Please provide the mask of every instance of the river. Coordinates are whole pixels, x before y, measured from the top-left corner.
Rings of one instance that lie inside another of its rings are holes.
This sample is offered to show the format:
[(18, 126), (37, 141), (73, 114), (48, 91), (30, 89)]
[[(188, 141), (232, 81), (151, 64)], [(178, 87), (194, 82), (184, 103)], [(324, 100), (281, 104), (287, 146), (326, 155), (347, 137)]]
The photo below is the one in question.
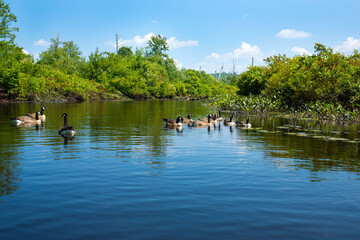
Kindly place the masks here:
[[(0, 110), (0, 239), (223, 239), (360, 239), (360, 176), (360, 127), (353, 124), (326, 123), (307, 120), (294, 120), (273, 116), (250, 116), (252, 129), (232, 128), (223, 125), (207, 128), (192, 128), (185, 126), (181, 129), (165, 128), (162, 118), (174, 118), (192, 113), (195, 120), (215, 111), (196, 101), (126, 101), (122, 102), (42, 103), (1, 104)], [(45, 124), (37, 127), (16, 127), (11, 125), (10, 117), (37, 110), (42, 106), (47, 106)], [(68, 113), (70, 124), (78, 131), (74, 139), (65, 139), (58, 135), (58, 130), (63, 124), (62, 113)], [(249, 116), (237, 116), (243, 121)], [(229, 117), (229, 113), (223, 113), (223, 117)]]

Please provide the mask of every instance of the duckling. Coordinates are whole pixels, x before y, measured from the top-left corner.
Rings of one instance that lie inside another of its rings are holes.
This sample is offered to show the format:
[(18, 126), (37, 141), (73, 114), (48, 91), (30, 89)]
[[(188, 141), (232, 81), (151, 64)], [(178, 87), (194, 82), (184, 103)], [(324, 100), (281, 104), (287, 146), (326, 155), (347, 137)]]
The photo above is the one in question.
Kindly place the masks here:
[(58, 134), (64, 136), (62, 137), (66, 137), (71, 138), (75, 136), (76, 132), (76, 130), (72, 127), (74, 126), (69, 126), (67, 125), (68, 119), (68, 117), (66, 113), (65, 112), (62, 116), (64, 119), (64, 126), (62, 127), (58, 130)]
[[(45, 122), (46, 118), (45, 113), (44, 115), (44, 110), (47, 109), (47, 108), (43, 106), (42, 108), (41, 106), (40, 116), (39, 114), (39, 119), (43, 122)], [(36, 113), (26, 113), (28, 114), (24, 114), (24, 116), (28, 116), (34, 118), (35, 120)]]
[(249, 121), (250, 121), (250, 117), (248, 117), (246, 121), (236, 121), (236, 127), (240, 127), (251, 128), (251, 125)]
[(224, 125), (228, 126), (232, 126), (236, 124), (235, 123), (233, 120), (233, 114), (231, 114), (230, 117), (230, 119), (224, 119)]
[(28, 123), (41, 124), (41, 120), (39, 118), (40, 111), (37, 111), (35, 114), (35, 118), (33, 118), (29, 116), (20, 116), (13, 118), (10, 119), (17, 125)]
[(163, 119), (163, 122), (164, 120), (166, 126), (175, 126), (179, 127), (182, 126), (182, 123), (184, 120), (180, 115), (176, 120), (172, 119)]
[(189, 123), (193, 122), (193, 119), (192, 121), (191, 116), (193, 116), (192, 112), (191, 114), (190, 112), (187, 116), (187, 118), (183, 119), (183, 124), (191, 124)]

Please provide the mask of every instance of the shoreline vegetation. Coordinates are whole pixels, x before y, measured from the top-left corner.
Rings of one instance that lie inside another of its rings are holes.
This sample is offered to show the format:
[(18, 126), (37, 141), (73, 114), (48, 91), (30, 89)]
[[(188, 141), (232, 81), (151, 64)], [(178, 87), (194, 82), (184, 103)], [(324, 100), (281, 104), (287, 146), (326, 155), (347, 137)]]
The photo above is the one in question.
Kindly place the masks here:
[(2, 25), (0, 29), (0, 101), (81, 101), (88, 100), (153, 99), (204, 99), (212, 96), (236, 91), (236, 87), (217, 80), (212, 75), (189, 69), (179, 69), (176, 61), (167, 55), (169, 48), (166, 38), (160, 35), (152, 36), (145, 48), (138, 48), (134, 50), (130, 47), (122, 46), (114, 52), (101, 52), (97, 49), (84, 58), (78, 46), (72, 41), (62, 41), (59, 35), (52, 39), (49, 48), (39, 54), (39, 58), (35, 59), (14, 42), (18, 28), (12, 26), (16, 21), (16, 16), (11, 13), (9, 5), (4, 0), (0, 0), (0, 8), (1, 12), (0, 19)]
[(306, 118), (327, 120), (360, 122), (360, 53), (356, 50), (348, 56), (341, 53), (333, 52), (333, 49), (325, 47), (323, 44), (316, 43), (314, 49), (314, 54), (310, 55), (297, 56), (289, 58), (284, 55), (279, 55), (270, 57), (264, 60), (266, 64), (265, 66), (250, 66), (246, 71), (242, 73), (233, 81), (238, 88), (237, 94), (227, 94), (209, 98), (210, 104), (220, 108), (233, 111), (235, 110), (252, 114), (266, 114), (280, 112), (284, 115), (294, 118)]
[(334, 53), (332, 49), (318, 43), (315, 44), (313, 55), (296, 56), (291, 58), (282, 55), (272, 56), (264, 60), (265, 66), (250, 66), (241, 75), (228, 74), (222, 79), (207, 73), (190, 69), (179, 69), (175, 60), (169, 57), (166, 53), (169, 49), (166, 37), (159, 35), (151, 37), (145, 48), (138, 48), (134, 50), (130, 47), (122, 46), (114, 52), (101, 52), (97, 49), (87, 57), (83, 57), (79, 47), (72, 41), (61, 41), (59, 35), (51, 40), (51, 45), (35, 59), (14, 43), (18, 28), (12, 26), (16, 21), (16, 16), (10, 12), (10, 5), (0, 0), (1, 20), (3, 26), (0, 30), (0, 103), (29, 101), (36, 102), (75, 102), (101, 100), (137, 100), (160, 99), (187, 100), (204, 100), (210, 105), (230, 112), (235, 111), (250, 114), (262, 114), (279, 113), (287, 117), (360, 122), (360, 54), (356, 50), (350, 55)]
[(219, 94), (230, 92), (236, 93), (236, 87), (218, 81), (209, 74), (189, 69), (178, 69), (174, 60), (170, 58), (163, 52), (157, 53), (158, 45), (150, 47), (153, 42), (161, 41), (161, 45), (167, 50), (166, 38), (159, 35), (153, 37), (146, 49), (137, 49), (134, 53), (130, 47), (121, 47), (117, 53), (96, 51), (89, 55), (88, 59), (82, 57), (78, 47), (72, 41), (62, 42), (58, 39), (53, 39), (49, 49), (41, 53), (37, 62), (31, 56), (23, 53), (22, 48), (15, 45), (8, 45), (8, 52), (0, 58), (0, 102), (13, 101), (65, 101), (104, 100), (114, 100), (133, 99), (137, 100), (156, 99), (204, 99)]

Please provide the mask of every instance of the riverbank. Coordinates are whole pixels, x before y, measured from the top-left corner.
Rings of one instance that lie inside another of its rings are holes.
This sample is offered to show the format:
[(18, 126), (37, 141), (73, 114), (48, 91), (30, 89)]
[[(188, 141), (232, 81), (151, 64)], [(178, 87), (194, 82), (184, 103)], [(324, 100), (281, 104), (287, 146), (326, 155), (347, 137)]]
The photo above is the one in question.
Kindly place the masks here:
[[(89, 101), (138, 101), (155, 100), (154, 98), (148, 97), (149, 98), (141, 97), (134, 99), (120, 94), (106, 92), (99, 94), (92, 94), (84, 96), (79, 94), (75, 95), (69, 95), (65, 96), (65, 95), (56, 94), (44, 96), (36, 95), (29, 97), (18, 97), (14, 98), (8, 93), (4, 89), (0, 89), (0, 104), (5, 103), (17, 103), (30, 102), (34, 103), (39, 102), (46, 102), (71, 103)], [(190, 96), (177, 96), (170, 98), (161, 98), (156, 100), (166, 100), (187, 101), (199, 101), (209, 99), (207, 98), (202, 98)]]
[(318, 101), (309, 103), (297, 108), (275, 99), (271, 99), (262, 95), (256, 95), (242, 96), (235, 94), (229, 94), (225, 95), (221, 95), (209, 98), (208, 103), (209, 105), (237, 115), (260, 115), (267, 114), (276, 115), (292, 119), (305, 119), (322, 120), (344, 122), (353, 122), (360, 123), (360, 110), (357, 108), (352, 110), (346, 108), (339, 104), (331, 104)]

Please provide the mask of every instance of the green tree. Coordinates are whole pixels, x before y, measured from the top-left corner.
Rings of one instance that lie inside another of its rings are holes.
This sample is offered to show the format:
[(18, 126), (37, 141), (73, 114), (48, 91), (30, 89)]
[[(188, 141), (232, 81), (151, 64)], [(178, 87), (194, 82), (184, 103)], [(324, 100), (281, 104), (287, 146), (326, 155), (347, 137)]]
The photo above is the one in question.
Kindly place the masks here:
[(65, 52), (65, 56), (76, 61), (78, 61), (82, 58), (81, 57), (82, 52), (80, 51), (78, 46), (72, 41), (66, 41), (68, 42), (63, 42), (63, 51)]
[(15, 36), (14, 32), (20, 30), (16, 27), (11, 27), (12, 23), (16, 22), (17, 20), (16, 16), (12, 13), (11, 14), (10, 6), (2, 0), (0, 0), (0, 57), (1, 65), (5, 65), (4, 61), (9, 58), (9, 54), (13, 51), (15, 46), (14, 43)]
[(9, 5), (2, 0), (0, 0), (0, 86), (4, 88), (9, 93), (15, 93), (16, 89), (20, 86), (19, 80), (19, 76), (21, 64), (20, 65), (21, 61), (28, 57), (30, 61), (30, 57), (25, 55), (22, 51), (22, 49), (14, 44), (14, 40), (16, 36), (14, 32), (18, 31), (18, 27), (11, 27), (12, 23), (16, 22), (16, 17), (11, 11)]
[(12, 23), (17, 21), (17, 20), (16, 16), (12, 13), (11, 12), (9, 5), (2, 0), (0, 0), (0, 41), (3, 41), (12, 44), (16, 36), (15, 36), (14, 32), (20, 30), (16, 27), (11, 27)]
[(131, 47), (122, 46), (118, 51), (118, 54), (124, 57), (130, 56), (134, 55), (133, 54)]
[(40, 59), (38, 62), (41, 64), (49, 65), (53, 65), (57, 60), (64, 58), (72, 59), (75, 62), (80, 60), (81, 58), (81, 51), (80, 51), (78, 46), (72, 41), (61, 42), (58, 38), (54, 39), (51, 39), (51, 44), (49, 48), (41, 53), (40, 54)]
[(38, 64), (46, 65), (51, 66), (64, 72), (69, 74), (73, 74), (79, 72), (82, 65), (84, 65), (84, 60), (81, 56), (81, 52), (76, 44), (72, 41), (65, 41), (63, 42), (59, 41), (59, 37), (55, 39), (51, 39), (51, 43), (50, 47), (46, 50), (40, 53)]
[(162, 36), (159, 34), (159, 35), (150, 37), (152, 38), (147, 42), (148, 46), (146, 47), (147, 51), (147, 55), (151, 56), (155, 56), (168, 57), (168, 56), (165, 52), (169, 50), (169, 47), (166, 41), (167, 39), (167, 38)]
[(265, 80), (267, 77), (267, 68), (263, 67), (255, 66), (250, 66), (247, 71), (243, 72), (240, 76), (237, 82), (237, 85), (239, 89), (239, 93), (246, 96), (250, 94), (260, 94), (263, 89), (264, 91), (266, 82)]

